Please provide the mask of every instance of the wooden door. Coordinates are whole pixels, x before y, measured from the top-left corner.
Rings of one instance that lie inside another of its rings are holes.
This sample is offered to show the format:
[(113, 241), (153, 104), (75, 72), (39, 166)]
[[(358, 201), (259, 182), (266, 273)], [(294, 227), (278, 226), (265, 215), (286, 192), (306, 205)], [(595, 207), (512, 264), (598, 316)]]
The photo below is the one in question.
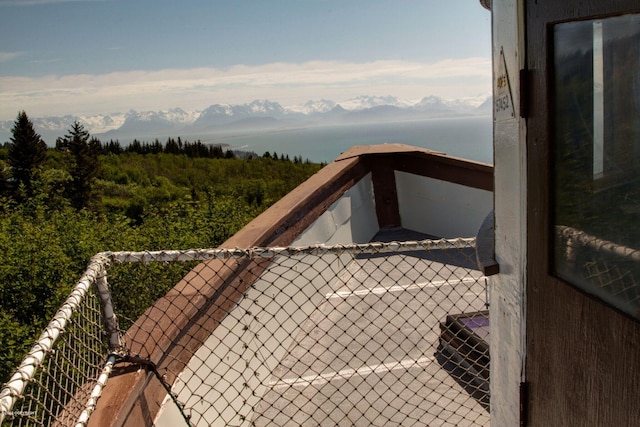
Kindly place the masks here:
[(523, 398), (523, 426), (640, 426), (640, 255), (640, 176), (640, 3), (636, 0), (612, 1), (590, 0), (527, 0), (526, 5), (526, 52), (527, 134), (527, 258), (525, 392)]

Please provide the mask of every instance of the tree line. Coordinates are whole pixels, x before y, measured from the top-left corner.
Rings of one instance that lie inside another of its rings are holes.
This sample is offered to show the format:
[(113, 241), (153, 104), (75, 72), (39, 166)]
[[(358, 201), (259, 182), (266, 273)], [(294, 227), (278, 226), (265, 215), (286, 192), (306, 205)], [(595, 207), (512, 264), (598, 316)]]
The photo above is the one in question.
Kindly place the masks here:
[[(88, 142), (89, 148), (99, 155), (111, 153), (117, 155), (124, 153), (151, 154), (165, 153), (172, 154), (183, 154), (189, 157), (210, 158), (235, 158), (233, 150), (223, 150), (222, 145), (205, 144), (198, 140), (194, 142), (184, 141), (179, 137), (176, 139), (170, 136), (164, 144), (156, 138), (154, 142), (142, 142), (135, 139), (128, 145), (123, 147), (119, 141), (111, 139), (107, 142), (103, 143), (96, 137), (92, 137)], [(67, 138), (57, 138), (55, 146), (55, 150), (65, 150), (67, 147)]]
[[(229, 149), (225, 150), (221, 145), (206, 144), (198, 140), (191, 142), (170, 136), (164, 144), (156, 138), (154, 142), (142, 142), (136, 139), (124, 147), (117, 139), (102, 143), (97, 137), (92, 137), (82, 124), (77, 121), (73, 123), (65, 136), (56, 139), (54, 151), (61, 154), (46, 154), (50, 150), (35, 130), (25, 111), (21, 111), (15, 121), (10, 142), (3, 145), (7, 151), (6, 162), (8, 166), (2, 169), (0, 177), (0, 195), (8, 195), (21, 202), (32, 197), (34, 193), (33, 183), (37, 173), (50, 158), (57, 158), (59, 162), (66, 163), (65, 167), (69, 174), (65, 187), (65, 193), (74, 208), (80, 209), (89, 207), (92, 200), (92, 191), (95, 181), (101, 174), (100, 156), (129, 154), (152, 155), (166, 154), (186, 156), (190, 158), (233, 159), (239, 157), (249, 160), (260, 156), (249, 152), (235, 152)], [(288, 155), (266, 151), (261, 158), (289, 162), (310, 164), (308, 159), (303, 161), (302, 156), (294, 156), (292, 161)]]
[[(170, 136), (164, 144), (156, 138), (153, 142), (142, 142), (135, 139), (128, 145), (123, 147), (119, 141), (111, 139), (107, 142), (103, 143), (93, 136), (89, 141), (89, 147), (98, 154), (113, 154), (118, 155), (123, 153), (152, 154), (166, 153), (167, 154), (182, 154), (192, 158), (208, 158), (219, 159), (224, 158), (229, 159), (237, 157), (248, 158), (258, 157), (257, 154), (249, 152), (235, 151), (228, 149), (223, 149), (222, 145), (216, 144), (205, 144), (200, 139), (193, 142), (187, 141), (183, 142), (181, 137), (174, 138)], [(272, 152), (266, 151), (261, 157), (284, 161), (292, 161), (296, 163), (303, 163), (303, 156), (295, 156), (291, 160), (288, 154), (281, 153), (279, 157), (277, 152)], [(64, 150), (66, 141), (64, 138), (59, 138), (56, 142), (56, 149)], [(304, 162), (309, 163), (308, 158)]]

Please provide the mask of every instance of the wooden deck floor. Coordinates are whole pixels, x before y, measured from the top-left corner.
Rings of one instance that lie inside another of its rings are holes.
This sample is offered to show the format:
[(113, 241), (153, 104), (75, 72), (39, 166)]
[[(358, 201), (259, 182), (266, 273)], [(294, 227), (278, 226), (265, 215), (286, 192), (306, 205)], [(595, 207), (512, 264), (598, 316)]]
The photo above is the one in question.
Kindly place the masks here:
[[(447, 314), (483, 310), (484, 287), (475, 281), (480, 274), (449, 279), (441, 277), (442, 270), (451, 271), (444, 264), (418, 258), (392, 255), (374, 259), (354, 260), (350, 267), (349, 281), (327, 297), (326, 301), (312, 314), (267, 384), (270, 388), (258, 406), (253, 420), (257, 426), (309, 425), (380, 426), (384, 425), (429, 426), (452, 425), (466, 426), (489, 425), (489, 416), (485, 409), (461, 387), (436, 359), (440, 323)], [(420, 277), (408, 277), (403, 271), (419, 272)]]
[[(183, 390), (178, 392), (180, 400), (196, 408), (221, 396), (239, 409), (228, 408), (229, 421), (220, 425), (302, 426), (489, 426), (490, 418), (485, 408), (458, 383), (437, 357), (441, 321), (449, 314), (484, 310), (485, 287), (479, 271), (466, 268), (472, 265), (464, 255), (444, 264), (444, 254), (435, 252), (426, 255), (422, 253), (402, 253), (370, 256), (360, 255), (345, 265), (337, 280), (321, 294), (304, 303), (312, 306), (309, 311), (281, 319), (273, 317), (272, 322), (299, 322), (294, 334), (273, 336), (280, 346), (266, 343), (268, 357), (276, 358), (272, 364), (266, 360), (259, 368), (273, 366), (260, 375), (254, 394), (246, 394), (235, 384), (243, 381), (241, 372), (225, 386), (220, 380), (225, 368), (217, 362), (225, 358), (223, 349), (226, 336), (240, 337), (244, 333), (241, 318), (227, 329), (215, 332), (190, 364), (191, 373), (182, 375)], [(394, 230), (377, 235), (373, 241), (418, 240), (426, 237), (402, 230)], [(180, 416), (168, 403), (157, 422), (159, 426), (177, 426)], [(202, 408), (195, 425), (219, 425), (218, 410)], [(268, 287), (260, 292), (261, 306), (271, 292)], [(266, 319), (261, 334), (273, 328)], [(247, 413), (241, 399), (252, 402)], [(245, 363), (239, 358), (232, 369)], [(273, 295), (283, 294), (278, 289)]]

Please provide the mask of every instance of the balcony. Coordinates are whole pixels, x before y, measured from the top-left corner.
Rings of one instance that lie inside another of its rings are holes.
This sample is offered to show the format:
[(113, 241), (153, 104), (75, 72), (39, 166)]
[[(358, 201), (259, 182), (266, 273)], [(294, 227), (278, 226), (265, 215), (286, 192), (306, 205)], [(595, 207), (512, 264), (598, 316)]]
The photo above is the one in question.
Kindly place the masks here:
[[(65, 305), (0, 395), (2, 417), (18, 426), (33, 423), (95, 425), (429, 425), (489, 425), (486, 275), (496, 269), (489, 256), (478, 250), (477, 232), (492, 208), (493, 171), (490, 166), (398, 144), (353, 148), (282, 199), (217, 249), (205, 250), (97, 254)], [(142, 261), (144, 266), (181, 261), (200, 261), (176, 286), (130, 325), (109, 300), (108, 285), (120, 276), (111, 272)]]

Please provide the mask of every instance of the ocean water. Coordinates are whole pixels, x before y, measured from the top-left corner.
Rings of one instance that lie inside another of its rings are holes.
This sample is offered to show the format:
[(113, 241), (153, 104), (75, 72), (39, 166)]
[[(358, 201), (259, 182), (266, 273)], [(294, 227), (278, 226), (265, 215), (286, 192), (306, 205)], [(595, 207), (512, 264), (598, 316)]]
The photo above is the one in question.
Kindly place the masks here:
[(330, 162), (352, 146), (388, 143), (401, 143), (439, 151), (450, 155), (493, 164), (492, 129), (492, 120), (490, 116), (472, 117), (438, 118), (409, 121), (325, 126), (255, 132), (247, 131), (241, 133), (213, 136), (205, 142), (229, 144), (232, 149), (257, 152), (260, 156), (266, 152), (289, 155), (291, 159), (296, 156), (316, 162)]

